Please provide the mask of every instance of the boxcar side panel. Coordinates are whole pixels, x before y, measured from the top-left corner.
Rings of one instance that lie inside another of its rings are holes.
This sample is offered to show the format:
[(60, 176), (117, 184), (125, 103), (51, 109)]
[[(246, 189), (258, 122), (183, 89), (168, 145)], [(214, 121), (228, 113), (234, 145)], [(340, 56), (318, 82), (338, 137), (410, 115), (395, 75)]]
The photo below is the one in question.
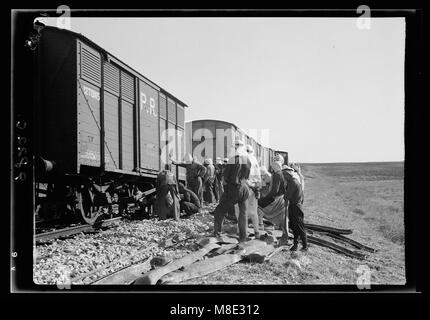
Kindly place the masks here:
[[(183, 161), (183, 159), (185, 155), (185, 131), (184, 133), (185, 125), (185, 107), (184, 107), (178, 103), (177, 103), (176, 117), (177, 131), (178, 129), (177, 136), (177, 149), (178, 153), (177, 157), (178, 161)], [(186, 169), (182, 167), (177, 167), (178, 172), (177, 170), (178, 179), (181, 180), (185, 180), (186, 178)]]
[(122, 170), (133, 171), (135, 167), (134, 162), (134, 147), (133, 132), (134, 116), (133, 118), (134, 110), (134, 106), (129, 102), (123, 100), (121, 106), (121, 117), (122, 125), (121, 123), (122, 135)]
[(101, 165), (100, 145), (101, 135), (100, 106), (100, 88), (80, 78), (78, 81), (78, 159), (78, 165), (84, 165), (96, 167), (100, 167)]
[(104, 122), (105, 142), (104, 146), (105, 150), (105, 170), (114, 169), (120, 169), (119, 160), (119, 98), (115, 96), (108, 92), (104, 92)]
[(148, 169), (154, 171), (159, 171), (160, 167), (159, 150), (160, 146), (159, 139), (159, 117), (157, 108), (158, 104), (158, 91), (148, 85), (142, 81), (139, 81), (139, 91), (140, 106), (139, 110), (140, 116), (140, 144), (141, 160), (140, 167), (143, 169)]

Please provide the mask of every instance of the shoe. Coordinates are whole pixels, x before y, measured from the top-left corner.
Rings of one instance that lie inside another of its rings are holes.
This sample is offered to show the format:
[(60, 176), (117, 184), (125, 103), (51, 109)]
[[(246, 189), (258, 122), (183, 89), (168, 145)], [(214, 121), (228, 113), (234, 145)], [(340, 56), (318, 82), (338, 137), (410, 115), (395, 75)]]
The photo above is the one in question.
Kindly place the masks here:
[(300, 250), (303, 252), (307, 252), (309, 247), (308, 246), (307, 244), (304, 244)]
[(290, 249), (290, 251), (297, 251), (298, 247), (297, 243), (296, 245), (295, 243)]

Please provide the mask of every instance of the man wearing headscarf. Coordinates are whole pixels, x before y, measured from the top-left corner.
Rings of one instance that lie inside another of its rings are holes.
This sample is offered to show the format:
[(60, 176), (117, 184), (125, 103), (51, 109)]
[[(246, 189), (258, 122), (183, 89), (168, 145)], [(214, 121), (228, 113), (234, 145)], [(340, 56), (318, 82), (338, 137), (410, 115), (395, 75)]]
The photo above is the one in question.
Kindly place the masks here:
[(228, 162), (225, 168), (224, 175), (224, 181), (225, 191), (222, 196), (219, 203), (214, 212), (214, 235), (219, 236), (221, 232), (224, 219), (226, 214), (236, 204), (238, 204), (239, 210), (238, 224), (239, 230), (239, 241), (247, 241), (247, 224), (248, 220), (247, 211), (247, 200), (249, 196), (249, 188), (247, 183), (250, 173), (251, 163), (249, 158), (243, 149), (244, 145), (243, 141), (239, 140), (235, 140), (235, 154)]
[[(286, 184), (282, 173), (282, 169), (280, 164), (283, 161), (274, 161), (271, 166), (272, 175), (272, 179), (271, 188), (268, 194), (264, 198), (260, 199), (259, 204), (260, 207), (265, 208), (267, 207), (276, 201), (282, 202), (281, 198), (285, 193)], [(288, 213), (284, 203), (283, 208), (281, 215), (281, 227), (283, 234), (280, 242), (283, 244), (288, 244), (290, 234), (288, 228), (289, 224)], [(278, 210), (281, 207), (277, 205), (273, 207)]]

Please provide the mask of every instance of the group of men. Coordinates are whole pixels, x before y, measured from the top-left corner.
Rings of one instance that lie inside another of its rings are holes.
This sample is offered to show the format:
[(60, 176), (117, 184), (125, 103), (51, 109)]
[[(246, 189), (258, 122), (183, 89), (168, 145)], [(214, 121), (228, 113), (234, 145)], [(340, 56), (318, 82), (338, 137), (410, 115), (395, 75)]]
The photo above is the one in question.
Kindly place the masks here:
[(276, 156), (271, 166), (269, 184), (264, 178), (267, 171), (264, 167), (260, 167), (251, 145), (245, 146), (242, 140), (235, 140), (235, 155), (229, 159), (222, 160), (218, 157), (214, 165), (211, 159), (206, 159), (202, 165), (189, 156), (185, 163), (171, 162), (186, 169), (186, 186), (178, 184), (170, 169), (170, 164), (166, 165), (166, 169), (160, 173), (157, 179), (157, 199), (156, 211), (160, 219), (171, 217), (179, 219), (181, 210), (188, 215), (198, 212), (204, 203), (218, 203), (214, 211), (214, 235), (219, 236), (222, 230), (223, 222), (227, 215), (235, 215), (238, 224), (239, 234), (239, 241), (248, 241), (248, 219), (252, 223), (255, 238), (260, 238), (264, 229), (263, 222), (263, 215), (275, 207), (280, 210), (281, 228), (283, 232), (281, 243), (288, 244), (289, 240), (289, 228), (293, 231), (293, 245), (290, 250), (294, 251), (298, 249), (298, 244), (301, 239), (303, 252), (308, 249), (307, 239), (303, 221), (304, 181), (299, 167), (286, 165), (281, 155)]

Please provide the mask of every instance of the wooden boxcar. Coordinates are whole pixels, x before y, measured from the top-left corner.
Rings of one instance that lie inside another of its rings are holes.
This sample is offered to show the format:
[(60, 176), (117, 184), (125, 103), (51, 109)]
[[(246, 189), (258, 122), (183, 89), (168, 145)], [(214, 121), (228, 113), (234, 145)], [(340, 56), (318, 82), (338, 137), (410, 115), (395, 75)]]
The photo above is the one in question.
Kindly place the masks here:
[[(93, 195), (89, 198), (84, 195), (94, 190), (105, 191), (105, 186), (114, 181), (138, 185), (142, 191), (151, 187), (157, 174), (169, 158), (181, 158), (184, 152), (185, 109), (187, 105), (159, 86), (84, 36), (73, 32), (52, 27), (44, 27), (39, 45), (35, 51), (35, 117), (35, 153), (45, 168), (55, 163), (55, 174), (38, 174), (38, 181), (54, 185), (53, 178), (57, 183), (65, 184), (68, 191), (76, 194), (79, 202), (83, 199), (94, 199)], [(185, 171), (181, 168), (174, 168), (179, 179), (185, 179)], [(93, 201), (87, 200), (87, 207), (97, 207)], [(87, 222), (91, 222), (94, 214), (87, 212)], [(165, 129), (172, 129), (167, 134)]]
[(253, 138), (248, 135), (234, 124), (224, 121), (206, 119), (191, 121), (186, 123), (186, 153), (192, 154), (196, 161), (203, 162), (205, 158), (210, 158), (214, 159), (217, 157), (223, 158), (232, 156), (234, 153), (234, 139), (240, 139), (246, 144), (253, 146), (254, 152), (260, 164), (265, 166), (268, 170), (275, 154), (274, 150), (259, 143)]

